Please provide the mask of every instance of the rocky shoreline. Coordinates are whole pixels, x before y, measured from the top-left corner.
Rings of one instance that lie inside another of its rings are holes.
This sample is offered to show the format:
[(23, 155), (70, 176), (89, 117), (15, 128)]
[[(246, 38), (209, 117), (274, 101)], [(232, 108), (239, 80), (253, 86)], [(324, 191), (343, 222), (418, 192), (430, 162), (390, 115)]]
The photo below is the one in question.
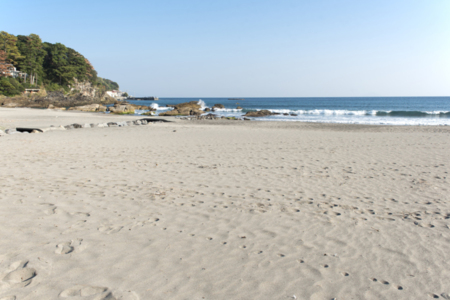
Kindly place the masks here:
[[(114, 114), (119, 114), (128, 115), (135, 114), (136, 110), (141, 110), (148, 111), (142, 114), (148, 116), (155, 115), (156, 110), (150, 106), (132, 104), (125, 101), (120, 101), (110, 97), (92, 97), (81, 94), (66, 96), (62, 92), (50, 92), (45, 96), (16, 97), (0, 99), (0, 107), (6, 107), (11, 108), (15, 107), (44, 108), (58, 110), (78, 111), (87, 112), (108, 112)], [(242, 118), (230, 117), (220, 117), (211, 113), (206, 115), (207, 112), (214, 112), (226, 107), (222, 104), (215, 104), (210, 108), (204, 108), (196, 101), (187, 102), (168, 106), (174, 109), (162, 112), (158, 116), (184, 116), (188, 120), (208, 120), (219, 119), (242, 120), (252, 120), (248, 118), (264, 117), (274, 115), (279, 115), (279, 113), (275, 113), (268, 110), (248, 111)], [(238, 109), (243, 109), (239, 106)]]
[(146, 118), (130, 121), (111, 122), (95, 123), (86, 123), (82, 124), (78, 123), (69, 124), (69, 125), (52, 126), (44, 128), (23, 127), (11, 128), (7, 129), (4, 131), (0, 130), (0, 136), (10, 135), (14, 134), (35, 133), (42, 133), (50, 131), (63, 130), (68, 130), (88, 128), (95, 128), (116, 127), (120, 127), (135, 126), (146, 125), (156, 123), (171, 122), (163, 119), (155, 119)]

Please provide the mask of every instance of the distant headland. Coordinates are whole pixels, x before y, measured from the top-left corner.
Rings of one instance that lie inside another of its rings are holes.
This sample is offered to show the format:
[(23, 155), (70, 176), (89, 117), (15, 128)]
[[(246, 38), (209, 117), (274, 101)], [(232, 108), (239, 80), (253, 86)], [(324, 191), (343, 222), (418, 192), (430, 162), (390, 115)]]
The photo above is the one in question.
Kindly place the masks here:
[[(120, 91), (118, 83), (108, 79), (98, 77), (97, 72), (88, 59), (75, 50), (60, 43), (54, 44), (42, 41), (39, 35), (33, 34), (16, 36), (1, 30), (0, 35), (0, 104), (4, 105), (9, 103), (6, 97), (25, 98), (37, 105), (38, 99), (46, 98), (49, 92), (58, 92), (62, 100), (69, 98), (83, 98), (83, 102), (113, 102), (129, 95)], [(18, 103), (26, 103), (18, 99), (14, 100)]]

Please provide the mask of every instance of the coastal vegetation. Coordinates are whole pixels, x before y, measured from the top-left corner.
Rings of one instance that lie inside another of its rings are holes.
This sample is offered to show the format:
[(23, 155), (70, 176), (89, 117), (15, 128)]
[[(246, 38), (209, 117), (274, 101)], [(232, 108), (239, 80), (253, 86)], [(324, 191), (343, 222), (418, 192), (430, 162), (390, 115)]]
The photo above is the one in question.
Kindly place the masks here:
[(116, 82), (106, 79), (97, 76), (97, 72), (87, 58), (75, 50), (60, 43), (54, 43), (42, 42), (41, 38), (36, 34), (22, 35), (15, 36), (4, 31), (0, 31), (0, 95), (9, 96), (13, 96), (21, 94), (27, 89), (34, 89), (45, 88), (46, 92), (55, 91), (70, 92), (75, 82), (89, 82), (91, 86), (97, 89), (97, 93), (101, 94), (108, 90), (118, 90), (119, 86)]

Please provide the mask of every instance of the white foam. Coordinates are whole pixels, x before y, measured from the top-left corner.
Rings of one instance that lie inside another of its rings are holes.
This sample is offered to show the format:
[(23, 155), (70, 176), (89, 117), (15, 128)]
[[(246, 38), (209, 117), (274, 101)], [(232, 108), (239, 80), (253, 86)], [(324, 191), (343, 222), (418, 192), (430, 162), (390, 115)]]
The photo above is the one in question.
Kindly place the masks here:
[(425, 113), (435, 115), (441, 114), (445, 114), (450, 113), (450, 111), (425, 111)]
[(360, 116), (367, 115), (375, 115), (377, 111), (372, 111), (360, 110), (356, 111), (348, 110), (331, 110), (325, 109), (319, 110), (321, 109), (309, 110), (299, 110), (279, 109), (270, 109), (271, 112), (275, 113), (286, 114), (284, 113), (293, 114), (314, 115), (356, 115)]
[(209, 107), (205, 105), (207, 104), (201, 99), (198, 99), (200, 100), (196, 103), (201, 106), (201, 110), (205, 110), (203, 109), (207, 108)]
[(255, 118), (256, 120), (273, 121), (297, 121), (304, 122), (327, 123), (352, 124), (371, 125), (407, 125), (440, 126), (450, 126), (450, 119), (434, 118), (416, 118), (394, 117), (384, 118), (386, 117), (379, 117), (370, 115), (353, 117), (349, 115), (341, 116), (332, 116), (334, 117), (326, 116), (300, 115), (296, 117), (294, 116), (280, 116), (275, 115), (264, 118)]
[(214, 111), (217, 112), (240, 112), (243, 110), (241, 109), (235, 109), (219, 108), (214, 108)]
[(171, 107), (160, 107), (157, 103), (153, 103), (149, 106), (153, 109), (160, 110), (173, 110), (173, 108)]

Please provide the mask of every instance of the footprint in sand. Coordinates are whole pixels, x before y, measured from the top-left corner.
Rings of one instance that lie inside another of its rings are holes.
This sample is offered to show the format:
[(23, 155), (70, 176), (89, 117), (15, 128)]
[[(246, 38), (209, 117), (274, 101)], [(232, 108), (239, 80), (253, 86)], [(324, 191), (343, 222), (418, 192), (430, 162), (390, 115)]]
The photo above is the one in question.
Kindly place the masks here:
[(104, 299), (112, 300), (115, 299), (110, 291), (105, 287), (100, 287), (90, 286), (78, 285), (71, 288), (65, 290), (61, 292), (59, 296), (63, 298), (72, 297), (86, 297), (98, 295), (95, 299), (97, 300)]
[(121, 291), (117, 290), (113, 291), (106, 287), (100, 287), (85, 285), (77, 285), (62, 291), (58, 296), (62, 298), (67, 298), (76, 297), (77, 300), (80, 297), (88, 297), (88, 299), (99, 300), (140, 300), (139, 296), (133, 291)]
[(62, 232), (63, 234), (67, 234), (71, 233), (76, 232), (84, 228), (86, 225), (87, 220), (80, 220), (78, 221)]
[(389, 285), (390, 283), (388, 281), (384, 280), (379, 280), (376, 278), (372, 278), (373, 283), (374, 282), (378, 282), (385, 285)]
[(114, 234), (119, 232), (123, 227), (124, 226), (113, 226), (103, 225), (98, 228), (99, 231), (109, 235), (110, 234)]
[(68, 213), (72, 216), (86, 217), (90, 217), (90, 213), (80, 212), (75, 212), (73, 213)]
[[(28, 286), (32, 281), (33, 278), (37, 276), (36, 270), (32, 268), (27, 267), (29, 261), (18, 261), (12, 264), (11, 264), (9, 272), (3, 277), (2, 282), (6, 283), (10, 287), (15, 288)], [(15, 296), (10, 296), (13, 297)]]
[(58, 254), (67, 254), (75, 252), (79, 252), (83, 251), (86, 247), (85, 245), (82, 245), (82, 239), (75, 239), (77, 240), (73, 240), (70, 242), (66, 242), (56, 245), (55, 253)]
[(44, 209), (44, 213), (48, 215), (51, 215), (56, 213), (56, 211), (57, 207), (53, 204), (49, 203), (40, 203), (40, 205), (45, 207)]
[(414, 221), (414, 224), (420, 227), (427, 228), (432, 228), (436, 227), (432, 224), (421, 223), (416, 221), (415, 223)]

